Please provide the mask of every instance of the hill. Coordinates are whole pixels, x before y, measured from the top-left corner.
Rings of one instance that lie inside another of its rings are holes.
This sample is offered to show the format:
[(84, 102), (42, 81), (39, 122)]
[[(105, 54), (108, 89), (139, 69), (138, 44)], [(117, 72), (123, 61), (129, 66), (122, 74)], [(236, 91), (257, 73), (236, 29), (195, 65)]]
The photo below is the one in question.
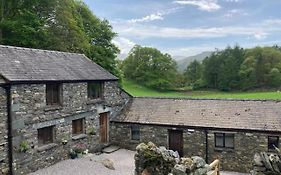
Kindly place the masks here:
[(191, 62), (195, 60), (199, 61), (201, 62), (205, 57), (210, 56), (212, 52), (210, 51), (207, 51), (203, 52), (197, 55), (187, 57), (182, 59), (176, 60), (178, 66), (178, 70), (181, 72), (185, 71), (184, 70), (190, 63)]

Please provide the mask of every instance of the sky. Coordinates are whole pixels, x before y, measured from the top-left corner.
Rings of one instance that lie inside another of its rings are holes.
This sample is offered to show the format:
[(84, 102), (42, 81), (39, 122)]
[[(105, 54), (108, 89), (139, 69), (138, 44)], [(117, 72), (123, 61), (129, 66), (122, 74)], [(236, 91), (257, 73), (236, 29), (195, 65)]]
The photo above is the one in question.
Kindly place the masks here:
[(228, 46), (233, 46), (237, 44), (242, 47), (249, 48), (257, 46), (268, 46), (276, 44), (281, 45), (281, 0), (82, 0), (87, 4), (94, 14), (100, 18), (108, 20), (113, 27), (113, 31), (119, 35), (113, 41), (119, 48), (122, 54), (127, 54), (134, 45), (138, 44), (142, 46), (153, 47), (158, 49), (175, 57), (180, 56), (191, 56), (206, 51), (213, 51), (216, 49), (223, 49)]

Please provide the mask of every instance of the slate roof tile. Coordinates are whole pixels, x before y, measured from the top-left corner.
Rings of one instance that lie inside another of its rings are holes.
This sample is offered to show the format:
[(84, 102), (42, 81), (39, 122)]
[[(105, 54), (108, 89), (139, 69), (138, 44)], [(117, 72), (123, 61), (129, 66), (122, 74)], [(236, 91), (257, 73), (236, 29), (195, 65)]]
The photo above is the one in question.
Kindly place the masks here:
[(198, 127), (230, 129), (245, 129), (250, 130), (273, 131), (281, 132), (281, 101), (243, 100), (210, 100), (206, 99), (202, 100), (196, 99), (181, 99), (159, 98), (133, 98), (130, 105), (127, 108), (121, 115), (113, 119), (112, 121), (123, 122), (164, 125), (180, 125)]
[(117, 78), (82, 54), (72, 53), (34, 49), (0, 45), (0, 75), (4, 77), (10, 81), (55, 81), (98, 80), (117, 80)]

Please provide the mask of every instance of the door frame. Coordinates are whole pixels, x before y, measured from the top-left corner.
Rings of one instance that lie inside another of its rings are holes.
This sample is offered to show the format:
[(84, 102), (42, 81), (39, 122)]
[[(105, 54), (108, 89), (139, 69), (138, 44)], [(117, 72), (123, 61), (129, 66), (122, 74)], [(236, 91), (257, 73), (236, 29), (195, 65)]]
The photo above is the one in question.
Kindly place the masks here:
[[(174, 129), (168, 129), (168, 141), (167, 139), (168, 144), (166, 145), (168, 145), (168, 149), (170, 149), (170, 133), (173, 132), (177, 132), (181, 134), (181, 144), (180, 146), (181, 150), (180, 149), (179, 151), (178, 150), (174, 150), (172, 151), (177, 151), (181, 157), (184, 155), (184, 140), (183, 133), (184, 133), (182, 129), (176, 129), (172, 128)], [(180, 152), (179, 152), (180, 151), (182, 151)]]
[[(99, 113), (99, 137), (100, 135), (99, 139), (99, 142), (102, 144), (107, 144), (109, 141), (109, 112), (101, 112), (103, 113)], [(101, 117), (104, 116), (106, 117), (106, 133), (105, 131), (106, 135), (106, 141), (104, 142), (102, 142), (101, 129), (102, 129), (101, 126)]]

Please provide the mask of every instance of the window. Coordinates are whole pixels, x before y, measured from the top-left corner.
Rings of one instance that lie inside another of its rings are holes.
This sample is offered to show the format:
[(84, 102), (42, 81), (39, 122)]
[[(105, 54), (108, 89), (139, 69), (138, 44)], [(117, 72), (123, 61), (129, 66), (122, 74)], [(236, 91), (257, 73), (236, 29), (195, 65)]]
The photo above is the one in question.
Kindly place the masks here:
[(39, 145), (43, 145), (51, 143), (53, 143), (54, 139), (53, 141), (54, 131), (54, 126), (48, 126), (50, 127), (46, 127), (39, 129), (38, 130), (38, 143)]
[(72, 122), (72, 134), (76, 135), (81, 134), (85, 133), (84, 132), (84, 118), (80, 119), (74, 120)]
[(277, 136), (268, 136), (268, 150), (274, 150), (276, 146), (278, 149), (279, 145), (279, 137)]
[(94, 99), (101, 98), (103, 97), (102, 92), (103, 94), (103, 83), (88, 83), (88, 98)]
[(234, 134), (228, 133), (215, 133), (215, 147), (224, 148), (232, 148), (233, 150), (234, 146)]
[(49, 105), (56, 105), (60, 104), (60, 90), (61, 92), (60, 84), (46, 84), (46, 104)]
[(139, 125), (132, 125), (131, 128), (131, 140), (140, 140), (140, 129)]

